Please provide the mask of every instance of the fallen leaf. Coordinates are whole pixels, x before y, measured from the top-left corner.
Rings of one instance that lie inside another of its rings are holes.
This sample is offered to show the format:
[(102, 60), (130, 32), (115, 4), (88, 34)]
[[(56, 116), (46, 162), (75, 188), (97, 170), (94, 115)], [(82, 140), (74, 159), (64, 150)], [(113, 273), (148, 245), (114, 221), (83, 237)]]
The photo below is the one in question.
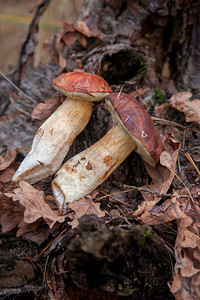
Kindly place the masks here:
[(59, 31), (57, 31), (55, 35), (48, 40), (44, 42), (43, 46), (49, 53), (53, 62), (60, 66), (59, 71), (60, 73), (66, 66), (66, 60), (63, 56), (61, 50), (63, 43), (62, 41), (63, 33), (60, 29)]
[(41, 223), (41, 219), (37, 219), (36, 221), (32, 223), (28, 223), (28, 224), (24, 222), (24, 219), (23, 219), (19, 222), (18, 226), (19, 228), (16, 235), (18, 237), (26, 233), (33, 232), (31, 231), (36, 231), (39, 226)]
[(143, 223), (147, 225), (153, 225), (164, 224), (169, 222), (173, 220), (184, 219), (185, 225), (186, 226), (187, 226), (191, 225), (192, 221), (190, 217), (186, 215), (180, 207), (180, 200), (178, 192), (175, 191), (172, 197), (164, 202), (163, 204), (159, 206), (155, 205), (149, 210), (145, 211), (141, 216), (140, 218)]
[[(87, 24), (83, 21), (79, 21), (77, 25), (71, 24), (66, 22), (62, 22), (61, 25), (61, 30), (57, 31), (57, 33), (51, 38), (44, 43), (44, 46), (48, 51), (51, 57), (52, 61), (59, 65), (60, 67), (59, 72), (60, 72), (67, 67), (66, 66), (67, 62), (62, 53), (62, 51), (63, 45), (70, 46), (74, 45), (78, 40), (80, 44), (80, 49), (81, 51), (81, 47), (86, 48), (87, 46), (87, 39), (94, 38), (102, 39), (106, 36), (103, 33), (98, 30), (93, 28), (89, 28)], [(73, 67), (73, 69), (75, 68), (79, 68), (78, 65), (78, 61), (77, 63), (77, 67)], [(72, 53), (73, 55), (73, 49), (72, 51), (71, 55)], [(70, 56), (68, 53), (68, 57)]]
[(186, 122), (192, 122), (199, 126), (200, 126), (200, 100), (198, 99), (192, 100), (194, 101), (190, 101), (190, 99), (192, 96), (192, 94), (188, 92), (180, 92), (182, 93), (177, 93), (172, 96), (169, 100), (170, 105), (180, 111), (184, 113), (185, 115)]
[(17, 227), (19, 223), (23, 220), (24, 212), (24, 208), (18, 203), (13, 202), (12, 199), (1, 193), (0, 194), (0, 223), (2, 226), (2, 232), (5, 233), (10, 231), (16, 227)]
[(169, 103), (164, 103), (160, 105), (156, 104), (154, 107), (154, 110), (155, 116), (160, 118), (163, 119), (164, 119), (167, 111), (170, 105)]
[(164, 194), (168, 191), (174, 177), (176, 163), (178, 156), (179, 150), (181, 143), (175, 140), (172, 133), (167, 133), (164, 138), (163, 143), (163, 151), (161, 154), (161, 159), (159, 164), (155, 168), (147, 163), (144, 163), (146, 168), (147, 172), (152, 179), (152, 184), (142, 186), (142, 188), (152, 190), (150, 191), (156, 192), (157, 195), (149, 192), (141, 192), (143, 197), (145, 201), (140, 204), (138, 208), (133, 214), (134, 216), (138, 216), (147, 211), (151, 209), (162, 197), (158, 195), (158, 194)]
[[(186, 223), (186, 218), (180, 218), (177, 222), (177, 230), (178, 230), (174, 249), (176, 261), (174, 269), (175, 273), (172, 284), (170, 287), (171, 292), (173, 293), (176, 299), (200, 299), (200, 238), (199, 234), (200, 230), (200, 225), (199, 221), (200, 209), (198, 203), (189, 205), (188, 200), (183, 198), (180, 204), (183, 212), (191, 219), (190, 225), (187, 221)], [(187, 194), (188, 192), (186, 188), (181, 190), (181, 194), (185, 193)], [(198, 197), (198, 189), (193, 191)]]
[(93, 214), (97, 216), (98, 217), (103, 217), (105, 216), (105, 212), (100, 209), (100, 203), (94, 203), (91, 196), (85, 196), (79, 200), (69, 204), (69, 208), (70, 208), (75, 212), (74, 219), (73, 221), (69, 222), (68, 222), (72, 227), (73, 228), (77, 227), (79, 224), (78, 219), (79, 219), (83, 216), (89, 214)]
[(44, 99), (44, 103), (40, 103), (36, 105), (36, 106), (32, 112), (31, 116), (33, 119), (37, 119), (40, 120), (40, 125), (58, 108), (61, 104), (61, 98), (62, 97), (56, 96), (49, 98), (45, 100)]
[(36, 189), (26, 182), (24, 181), (20, 181), (19, 184), (20, 188), (15, 189), (14, 192), (13, 197), (13, 201), (19, 201), (21, 205), (23, 205), (25, 209), (24, 214), (24, 222), (27, 223), (31, 223), (35, 222), (38, 218), (43, 218), (49, 226), (51, 229), (53, 226), (57, 221), (61, 223), (65, 221), (65, 216), (59, 216), (57, 212), (52, 210), (51, 209), (48, 204), (45, 203), (44, 196), (44, 192)]
[(0, 156), (0, 171), (2, 171), (6, 169), (14, 162), (17, 155), (19, 153), (20, 147), (18, 147), (13, 150), (9, 148), (8, 148), (4, 157), (2, 156)]
[(22, 235), (23, 235), (23, 238), (30, 240), (38, 244), (40, 244), (48, 239), (49, 234), (51, 233), (55, 226), (51, 229), (42, 219), (38, 219), (33, 223), (28, 224), (23, 221), (19, 224), (19, 228), (17, 231), (16, 236), (18, 237)]
[[(11, 166), (10, 166), (6, 169), (1, 172), (0, 173), (0, 182), (3, 183), (7, 183), (11, 182), (14, 174), (19, 166), (19, 163), (13, 163), (15, 164), (11, 164)], [(4, 189), (4, 192), (6, 192), (6, 189)]]

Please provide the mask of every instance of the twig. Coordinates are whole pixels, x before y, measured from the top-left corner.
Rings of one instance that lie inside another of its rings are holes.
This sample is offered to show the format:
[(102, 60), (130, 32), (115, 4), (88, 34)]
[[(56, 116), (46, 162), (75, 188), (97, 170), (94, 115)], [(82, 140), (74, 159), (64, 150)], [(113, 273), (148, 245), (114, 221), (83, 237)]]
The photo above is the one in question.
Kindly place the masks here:
[(151, 118), (152, 120), (157, 122), (158, 123), (162, 123), (160, 124), (164, 123), (173, 125), (177, 127), (179, 127), (185, 129), (186, 129), (186, 127), (173, 121), (168, 120), (159, 118), (157, 117), (151, 116)]
[(0, 117), (0, 122), (7, 119), (20, 115), (22, 113), (19, 111), (17, 112), (12, 114), (6, 115)]
[[(113, 181), (112, 181), (114, 185), (120, 188), (125, 188), (125, 189), (129, 188), (131, 190), (124, 191), (122, 192), (126, 192), (132, 190), (136, 190), (142, 192), (148, 192), (152, 194), (154, 194), (160, 197), (169, 197), (173, 196), (173, 194), (169, 194), (161, 193), (154, 191), (151, 190), (147, 188), (145, 188), (134, 186), (124, 184), (119, 182)], [(188, 195), (181, 195), (178, 197), (183, 198), (190, 198), (190, 196)]]
[(38, 255), (35, 260), (36, 260), (50, 247), (54, 241), (67, 231), (67, 229), (64, 229), (63, 231), (50, 242)]
[(188, 129), (194, 132), (199, 133), (200, 133), (200, 131), (196, 129), (191, 128), (187, 128), (187, 127), (173, 121), (168, 120), (159, 118), (157, 117), (151, 116), (151, 119), (159, 124), (169, 125), (173, 125), (177, 127), (179, 127), (185, 130)]
[(183, 136), (183, 140), (181, 148), (183, 151), (185, 147), (185, 142), (187, 129), (185, 129), (184, 132)]
[(38, 102), (34, 99), (28, 95), (26, 94), (13, 83), (0, 69), (0, 73), (2, 77), (10, 83), (10, 85), (11, 85), (21, 94), (25, 97), (32, 101), (32, 102), (37, 104)]
[(188, 152), (185, 152), (185, 155), (188, 160), (193, 166), (197, 172), (200, 177), (200, 172), (198, 168), (194, 162), (192, 158)]
[(100, 200), (105, 198), (111, 195), (113, 196), (114, 195), (125, 193), (130, 192), (128, 191), (132, 191), (132, 189), (128, 189), (128, 190), (118, 192), (110, 194), (106, 194), (103, 196), (96, 199), (94, 200)]
[(108, 194), (102, 191), (100, 192), (106, 196), (101, 197), (95, 200), (99, 200), (102, 199), (106, 197), (110, 197), (111, 198), (117, 202), (118, 202), (125, 205), (129, 207), (130, 207), (132, 206), (119, 199), (112, 196), (112, 194)]
[(118, 187), (121, 188), (127, 189), (128, 188), (134, 190), (136, 190), (142, 192), (148, 192), (152, 194), (154, 194), (160, 197), (164, 197), (165, 196), (169, 197), (173, 195), (171, 194), (167, 194), (161, 193), (154, 191), (151, 190), (147, 188), (145, 188), (134, 186), (124, 184), (119, 182), (113, 181), (113, 184)]

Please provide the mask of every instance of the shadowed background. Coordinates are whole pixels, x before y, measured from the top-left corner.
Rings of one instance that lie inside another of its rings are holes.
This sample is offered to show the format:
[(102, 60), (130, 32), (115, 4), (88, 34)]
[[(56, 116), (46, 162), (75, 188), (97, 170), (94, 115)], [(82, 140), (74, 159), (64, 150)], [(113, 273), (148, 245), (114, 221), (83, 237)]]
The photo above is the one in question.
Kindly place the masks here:
[[(9, 66), (17, 63), (22, 43), (28, 32), (28, 27), (34, 14), (36, 6), (40, 4), (42, 0), (29, 1), (25, 0), (0, 0), (0, 38), (1, 42), (0, 61), (0, 67), (1, 71), (7, 74), (9, 70)], [(52, 36), (60, 27), (61, 21), (65, 21), (71, 23), (73, 23), (78, 13), (83, 0), (52, 0), (47, 10), (41, 18), (39, 23), (38, 44), (35, 55), (35, 65), (37, 66), (40, 60), (46, 62), (51, 59), (43, 48), (43, 42)]]

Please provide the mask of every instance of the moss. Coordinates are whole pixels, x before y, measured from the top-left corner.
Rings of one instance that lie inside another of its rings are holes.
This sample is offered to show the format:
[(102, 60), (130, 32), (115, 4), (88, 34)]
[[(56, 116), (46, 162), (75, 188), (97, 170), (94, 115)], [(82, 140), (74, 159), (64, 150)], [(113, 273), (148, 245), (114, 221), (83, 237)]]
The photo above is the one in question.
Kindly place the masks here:
[(105, 80), (109, 82), (109, 84), (118, 84), (125, 81), (134, 81), (140, 79), (144, 74), (144, 73), (148, 68), (149, 63), (145, 57), (141, 54), (133, 50), (128, 49), (130, 50), (122, 50), (115, 53), (110, 56), (111, 55), (106, 55), (102, 62), (101, 67), (101, 73)]
[(152, 236), (152, 228), (149, 226), (148, 225), (143, 236), (141, 240), (140, 241), (140, 246), (145, 246), (149, 239), (150, 240)]
[(157, 104), (162, 104), (164, 102), (165, 98), (165, 93), (162, 92), (159, 88), (155, 88), (155, 92), (156, 96), (155, 95), (154, 103), (156, 104), (159, 103)]

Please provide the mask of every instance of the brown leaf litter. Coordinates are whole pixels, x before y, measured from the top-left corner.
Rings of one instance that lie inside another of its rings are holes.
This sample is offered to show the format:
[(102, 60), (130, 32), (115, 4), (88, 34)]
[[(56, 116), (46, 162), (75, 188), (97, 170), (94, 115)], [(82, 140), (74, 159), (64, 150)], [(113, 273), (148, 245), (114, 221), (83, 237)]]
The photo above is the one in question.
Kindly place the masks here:
[(8, 148), (4, 157), (2, 156), (0, 156), (0, 171), (2, 171), (6, 169), (14, 162), (16, 157), (19, 152), (20, 148), (18, 147), (13, 150), (9, 148)]
[(34, 119), (36, 119), (40, 121), (40, 126), (61, 104), (62, 103), (61, 98), (60, 96), (54, 96), (44, 100), (44, 103), (40, 103), (36, 105), (36, 106), (33, 110), (31, 116)]
[[(65, 45), (70, 46), (76, 42), (77, 40), (80, 44), (81, 49), (82, 48), (86, 48), (88, 44), (88, 39), (95, 38), (101, 39), (103, 38), (103, 34), (99, 31), (95, 29), (89, 28), (87, 24), (83, 21), (79, 21), (77, 25), (74, 25), (66, 22), (62, 22), (61, 26), (61, 30), (60, 30), (50, 39), (44, 43), (44, 47), (48, 50), (52, 60), (54, 62), (60, 66), (60, 73), (66, 66), (67, 61), (65, 58), (62, 53), (62, 46)], [(77, 60), (77, 62), (77, 68), (79, 64)]]
[(200, 101), (199, 99), (195, 99), (191, 101), (190, 100), (192, 96), (192, 93), (186, 92), (181, 92), (173, 95), (169, 100), (170, 105), (180, 111), (184, 113), (186, 122), (192, 122), (196, 124), (194, 125), (200, 126)]
[[(161, 154), (161, 159), (159, 163), (156, 167), (151, 166), (147, 163), (145, 163), (145, 167), (149, 175), (152, 179), (152, 183), (147, 185), (142, 186), (142, 188), (151, 190), (159, 194), (165, 194), (168, 190), (171, 184), (174, 177), (174, 174), (179, 151), (181, 145), (180, 142), (176, 141), (171, 133), (167, 133), (163, 139), (163, 151)], [(145, 192), (141, 192), (143, 197), (145, 201), (142, 202), (134, 213), (134, 216), (138, 216), (147, 211), (151, 209), (162, 197), (157, 195), (153, 193)]]
[(82, 216), (86, 215), (91, 214), (95, 215), (100, 218), (105, 216), (105, 212), (100, 209), (100, 203), (95, 203), (93, 200), (97, 193), (95, 192), (91, 195), (89, 195), (82, 198), (78, 201), (73, 201), (73, 203), (70, 203), (69, 206), (75, 213), (73, 221), (69, 222), (73, 229), (79, 225), (79, 221), (78, 221)]
[(33, 187), (31, 185), (24, 181), (20, 181), (19, 184), (19, 188), (14, 189), (13, 193), (6, 194), (8, 195), (6, 196), (12, 197), (13, 201), (19, 201), (21, 205), (25, 207), (24, 216), (24, 222), (30, 224), (28, 223), (32, 223), (41, 218), (43, 218), (50, 228), (54, 227), (53, 226), (57, 221), (61, 223), (64, 222), (65, 218), (64, 216), (59, 216), (57, 212), (52, 210), (51, 209), (48, 204), (45, 203), (44, 196), (44, 192), (40, 191)]

